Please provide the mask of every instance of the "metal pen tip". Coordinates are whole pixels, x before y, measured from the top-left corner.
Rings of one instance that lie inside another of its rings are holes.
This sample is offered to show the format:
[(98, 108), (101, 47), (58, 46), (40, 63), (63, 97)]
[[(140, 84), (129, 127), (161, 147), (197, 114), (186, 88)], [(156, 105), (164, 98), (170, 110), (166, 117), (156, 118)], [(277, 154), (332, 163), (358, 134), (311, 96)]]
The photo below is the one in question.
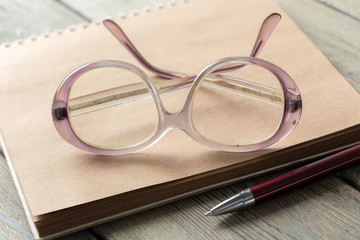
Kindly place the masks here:
[(206, 211), (205, 216), (212, 216), (212, 211), (211, 210), (207, 212)]

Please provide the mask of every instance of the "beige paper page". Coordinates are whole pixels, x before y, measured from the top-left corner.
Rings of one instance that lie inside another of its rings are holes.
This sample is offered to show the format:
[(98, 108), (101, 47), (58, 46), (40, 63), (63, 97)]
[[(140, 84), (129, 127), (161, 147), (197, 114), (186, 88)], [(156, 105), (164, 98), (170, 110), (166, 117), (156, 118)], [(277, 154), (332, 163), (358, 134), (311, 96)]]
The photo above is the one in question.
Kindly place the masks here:
[[(172, 131), (156, 144), (145, 151), (131, 155), (115, 157), (104, 157), (87, 154), (71, 146), (60, 138), (53, 125), (50, 110), (54, 93), (61, 80), (75, 68), (87, 62), (104, 59), (122, 60), (137, 64), (130, 55), (102, 25), (91, 25), (84, 29), (80, 27), (73, 32), (64, 32), (60, 35), (55, 34), (46, 39), (40, 38), (33, 42), (25, 41), (23, 45), (14, 45), (7, 49), (0, 49), (0, 107), (1, 111), (0, 128), (29, 208), (33, 216), (39, 215), (147, 186), (185, 177), (237, 163), (279, 149), (319, 137), (359, 123), (360, 112), (352, 110), (360, 108), (360, 97), (336, 71), (320, 52), (282, 11), (271, 1), (258, 0), (252, 1), (229, 0), (223, 1), (191, 0), (186, 3), (177, 3), (175, 7), (167, 6), (121, 20), (116, 19), (137, 47), (152, 63), (166, 69), (185, 72), (197, 73), (208, 64), (220, 58), (231, 56), (248, 56), (250, 52), (259, 28), (264, 18), (273, 12), (281, 12), (283, 17), (261, 54), (261, 58), (272, 62), (282, 67), (296, 82), (302, 94), (303, 100), (303, 114), (299, 125), (295, 131), (282, 142), (266, 150), (253, 153), (222, 153), (198, 144), (181, 132), (176, 130)], [(179, 98), (177, 107), (183, 105), (183, 99)]]

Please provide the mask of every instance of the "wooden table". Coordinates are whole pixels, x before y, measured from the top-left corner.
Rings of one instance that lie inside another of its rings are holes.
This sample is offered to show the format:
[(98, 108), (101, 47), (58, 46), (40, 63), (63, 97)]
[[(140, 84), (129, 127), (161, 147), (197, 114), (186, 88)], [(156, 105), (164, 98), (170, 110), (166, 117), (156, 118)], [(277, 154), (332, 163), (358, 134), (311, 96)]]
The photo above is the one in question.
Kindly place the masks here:
[[(202, 194), (92, 228), (61, 238), (65, 240), (78, 239), (242, 239), (360, 239), (360, 164), (333, 176), (328, 177), (296, 190), (254, 208), (248, 211), (223, 217), (204, 217), (203, 214), (211, 207), (242, 189), (264, 181), (285, 172), (281, 171), (252, 179)], [(328, 58), (343, 76), (360, 93), (360, 0), (275, 0), (293, 19), (298, 25)], [(5, 45), (20, 44), (22, 39), (57, 30), (121, 14), (135, 14), (134, 9), (144, 9), (144, 7), (159, 7), (158, 0), (147, 1), (143, 0), (132, 1), (118, 0), (95, 1), (77, 0), (20, 1), (0, 0), (0, 43)], [(0, 154), (0, 239), (33, 239), (25, 215), (4, 157)], [(169, 0), (161, 0), (163, 4)]]

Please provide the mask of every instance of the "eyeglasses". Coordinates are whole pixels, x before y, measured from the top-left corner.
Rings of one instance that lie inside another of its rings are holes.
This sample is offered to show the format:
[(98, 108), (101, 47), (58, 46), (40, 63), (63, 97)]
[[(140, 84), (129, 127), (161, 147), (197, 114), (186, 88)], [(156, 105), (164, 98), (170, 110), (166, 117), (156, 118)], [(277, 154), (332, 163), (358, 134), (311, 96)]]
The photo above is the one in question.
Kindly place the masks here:
[[(153, 66), (143, 57), (116, 23), (106, 19), (103, 24), (146, 69), (165, 80), (153, 81), (139, 68), (129, 63), (110, 60), (98, 61), (86, 64), (73, 71), (62, 81), (55, 94), (52, 106), (53, 121), (58, 132), (67, 142), (87, 152), (104, 155), (119, 155), (133, 153), (144, 149), (155, 143), (171, 129), (181, 129), (197, 142), (222, 151), (241, 152), (255, 151), (272, 145), (284, 138), (294, 129), (300, 120), (302, 104), (299, 90), (289, 75), (278, 66), (257, 57), (280, 19), (280, 14), (274, 13), (264, 20), (251, 53), (249, 57), (230, 57), (218, 60), (205, 67), (198, 75), (170, 71)], [(176, 101), (177, 93), (185, 90), (189, 88), (182, 110), (172, 113), (165, 109), (162, 99), (164, 95), (171, 101)]]

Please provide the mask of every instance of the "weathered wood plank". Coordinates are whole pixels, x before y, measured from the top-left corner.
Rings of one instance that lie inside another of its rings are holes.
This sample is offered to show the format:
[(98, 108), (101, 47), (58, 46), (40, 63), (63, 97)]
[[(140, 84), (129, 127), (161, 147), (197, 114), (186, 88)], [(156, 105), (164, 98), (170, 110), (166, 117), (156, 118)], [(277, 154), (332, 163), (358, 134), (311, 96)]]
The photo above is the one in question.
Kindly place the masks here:
[(115, 1), (113, 0), (96, 0), (92, 1), (82, 0), (59, 0), (64, 4), (83, 14), (88, 18), (95, 22), (116, 16), (121, 16), (129, 14), (133, 14), (141, 11), (150, 10), (155, 7), (160, 7), (164, 4), (171, 4), (177, 1), (175, 0), (132, 0), (134, 1), (120, 0)]
[(329, 7), (333, 8), (336, 10), (357, 20), (360, 20), (360, 1), (356, 0), (315, 0), (326, 5)]
[(100, 240), (94, 236), (91, 232), (85, 230), (83, 231), (78, 232), (65, 236), (66, 237), (57, 238), (57, 240)]
[(258, 178), (209, 192), (131, 216), (97, 227), (97, 230), (102, 232), (110, 239), (194, 239), (240, 239), (244, 238), (261, 239), (358, 239), (360, 232), (359, 226), (360, 218), (359, 192), (334, 176), (322, 180), (294, 191), (247, 211), (226, 216), (214, 217), (206, 217), (202, 215), (212, 206), (243, 189), (261, 182), (276, 175), (272, 174), (264, 178)]
[(352, 186), (360, 191), (360, 164), (359, 164), (355, 166), (347, 169), (338, 173), (337, 175)]
[(72, 25), (78, 25), (85, 21), (82, 18), (65, 8), (60, 4), (55, 1), (49, 1), (34, 0), (30, 1), (14, 0), (11, 1), (7, 0), (0, 0), (0, 43), (6, 43), (24, 39), (33, 36), (37, 36), (47, 32), (51, 32), (60, 29), (64, 29)]
[(1, 184), (0, 191), (0, 239), (31, 239), (32, 234), (23, 210), (22, 205), (14, 184), (6, 162), (3, 156), (0, 156), (0, 180)]

